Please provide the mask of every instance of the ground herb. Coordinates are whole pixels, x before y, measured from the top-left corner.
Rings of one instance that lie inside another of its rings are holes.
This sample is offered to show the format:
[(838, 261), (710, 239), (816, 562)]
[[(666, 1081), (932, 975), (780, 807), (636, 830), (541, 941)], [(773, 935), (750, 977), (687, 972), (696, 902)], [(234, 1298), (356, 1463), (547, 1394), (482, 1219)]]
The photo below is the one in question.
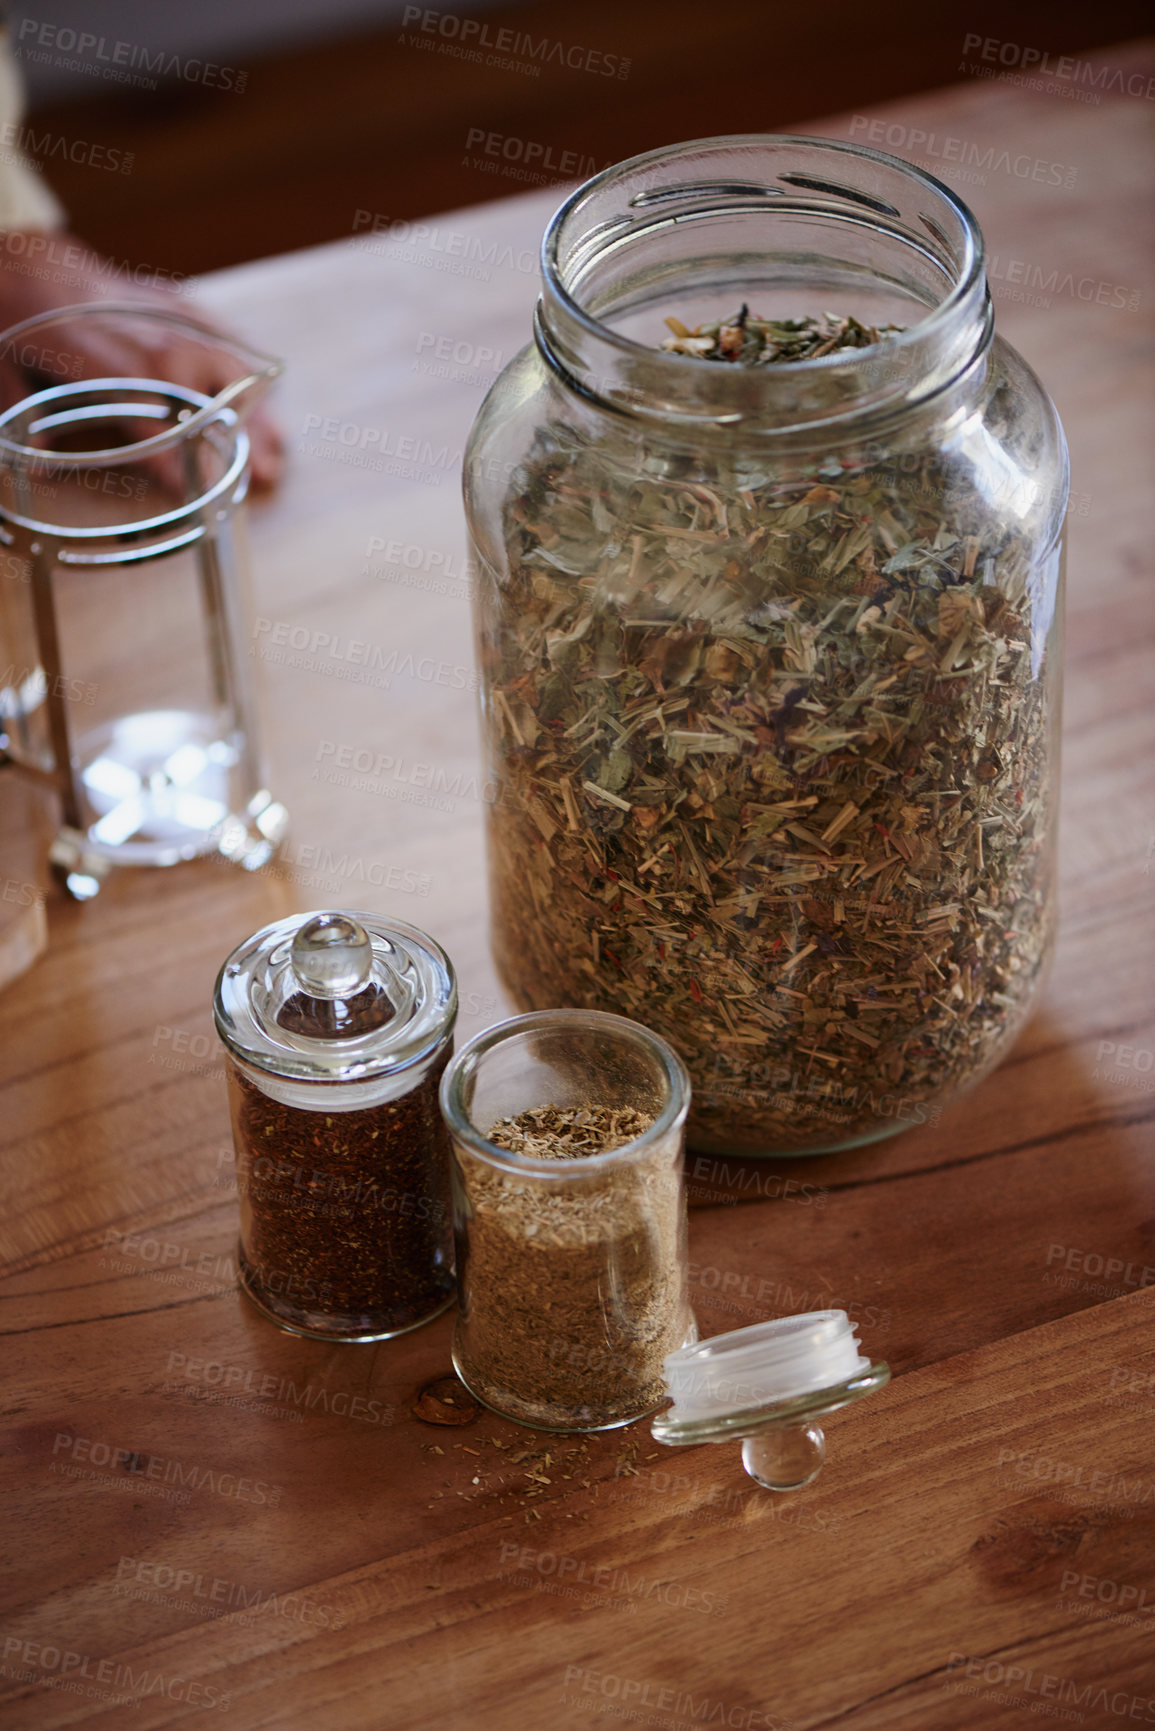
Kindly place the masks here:
[(632, 1107), (617, 1108), (600, 1106), (568, 1109), (551, 1105), (528, 1110), (514, 1117), (499, 1120), (488, 1133), (488, 1140), (500, 1147), (535, 1158), (573, 1159), (609, 1151), (637, 1138), (654, 1122), (653, 1117)]
[[(689, 1139), (716, 1152), (814, 1151), (883, 1134), (976, 1079), (1002, 1054), (1027, 1010), (1050, 940), (1053, 713), (1047, 703), (1047, 636), (1054, 599), (1016, 516), (977, 494), (970, 466), (916, 427), (892, 432), (888, 447), (846, 443), (770, 465), (749, 443), (659, 441), (601, 419), (543, 425), (502, 506), (508, 575), (483, 570), (480, 631), (494, 800), (489, 821), (495, 958), (520, 1007), (576, 1006), (618, 1011), (657, 1029), (683, 1054), (695, 1085)], [(669, 319), (677, 353), (763, 365), (817, 356), (887, 335), (837, 315), (770, 322), (743, 310), (694, 332)], [(1011, 423), (1010, 382), (994, 373), (993, 420)]]
[(255, 1296), (288, 1321), (341, 1333), (402, 1331), (441, 1310), (454, 1290), (447, 1136), (437, 1103), (438, 1082), (449, 1056), (449, 1049), (414, 1088), (400, 1098), (362, 1110), (330, 1113), (298, 1109), (270, 1098), (232, 1063), (228, 1065), (242, 1222), (243, 1266)]
[(640, 1111), (593, 1105), (563, 1109), (550, 1105), (501, 1121), (485, 1134), (490, 1140), (516, 1153), (564, 1162), (571, 1170), (563, 1183), (496, 1167), (457, 1147), (468, 1229), (458, 1250), (464, 1324), (457, 1337), (459, 1365), (471, 1389), (501, 1412), (533, 1425), (584, 1428), (624, 1422), (660, 1405), (664, 1397), (663, 1361), (685, 1341), (689, 1319), (685, 1297), (683, 1247), (684, 1212), (678, 1159), (628, 1161), (582, 1175), (581, 1159), (626, 1144), (654, 1122)]

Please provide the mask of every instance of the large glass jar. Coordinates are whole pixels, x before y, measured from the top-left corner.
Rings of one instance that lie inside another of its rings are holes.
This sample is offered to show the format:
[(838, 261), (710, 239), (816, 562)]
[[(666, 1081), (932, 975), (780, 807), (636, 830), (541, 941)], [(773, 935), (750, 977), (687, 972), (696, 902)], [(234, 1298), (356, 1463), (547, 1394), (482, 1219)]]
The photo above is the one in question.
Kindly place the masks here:
[[(866, 1142), (927, 1118), (1001, 1060), (1029, 1012), (1052, 941), (1063, 527), (1067, 490), (1066, 445), (1052, 404), (1028, 365), (995, 334), (976, 220), (949, 189), (895, 157), (804, 138), (746, 137), (688, 143), (610, 168), (573, 194), (548, 228), (534, 339), (503, 372), (481, 409), (466, 456), (466, 504), (476, 566), (476, 616), (489, 768), (497, 792), (488, 816), (493, 943), (505, 986), (523, 1009), (583, 1005), (633, 1016), (673, 1041), (693, 1077), (692, 1145), (717, 1152), (809, 1153)], [(747, 324), (829, 315), (860, 321), (864, 346), (766, 366), (663, 350), (662, 340), (722, 320), (722, 350), (743, 351)]]

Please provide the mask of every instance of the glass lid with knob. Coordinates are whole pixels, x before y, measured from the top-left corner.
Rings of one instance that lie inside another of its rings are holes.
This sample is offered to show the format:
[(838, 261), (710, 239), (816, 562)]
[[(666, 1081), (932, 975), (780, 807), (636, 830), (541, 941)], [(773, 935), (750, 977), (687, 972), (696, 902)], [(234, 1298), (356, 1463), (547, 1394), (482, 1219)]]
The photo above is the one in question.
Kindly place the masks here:
[(741, 1439), (744, 1470), (764, 1489), (779, 1491), (797, 1490), (815, 1481), (826, 1459), (825, 1435), (814, 1419), (833, 1412), (885, 1386), (891, 1376), (888, 1365), (864, 1357), (846, 1311), (826, 1310), (770, 1320), (689, 1345), (665, 1357), (665, 1382), (673, 1403), (651, 1421), (654, 1439), (671, 1447)]
[(299, 1081), (350, 1082), (416, 1066), (436, 1049), (457, 1014), (456, 982), (448, 957), (428, 935), (409, 925), (366, 912), (322, 911), (294, 915), (266, 926), (232, 952), (221, 969), (214, 998), (214, 1017), (219, 1035), (235, 1057), (271, 1075)]

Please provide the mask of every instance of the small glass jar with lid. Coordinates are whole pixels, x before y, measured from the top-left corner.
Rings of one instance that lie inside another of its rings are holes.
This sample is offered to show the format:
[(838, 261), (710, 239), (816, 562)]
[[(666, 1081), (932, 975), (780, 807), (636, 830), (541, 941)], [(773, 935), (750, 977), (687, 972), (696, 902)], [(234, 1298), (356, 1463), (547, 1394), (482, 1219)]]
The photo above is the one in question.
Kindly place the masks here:
[(439, 1314), (453, 1301), (454, 1281), (448, 1142), (437, 1104), (437, 1087), (452, 1050), (457, 994), (452, 963), (434, 940), (414, 927), (366, 913), (319, 912), (285, 918), (258, 931), (227, 958), (218, 977), (214, 1002), (215, 1023), (226, 1052), (241, 1223), (239, 1257), (241, 1287), (260, 1310), (287, 1330), (326, 1339), (373, 1342), (410, 1330)]
[(547, 231), (534, 339), (506, 368), (481, 408), (465, 457), (465, 497), (476, 570), (475, 613), (492, 802), (488, 812), (493, 948), (506, 988), (523, 1011), (565, 1005), (623, 1013), (666, 1035), (687, 1062), (694, 1088), (690, 1144), (719, 1153), (802, 1154), (852, 1146), (929, 1119), (1005, 1055), (1034, 1003), (1052, 944), (1066, 443), (1051, 401), (1030, 368), (996, 333), (976, 219), (950, 189), (905, 161), (821, 139), (752, 136), (703, 140), (645, 154), (601, 173), (566, 200)]

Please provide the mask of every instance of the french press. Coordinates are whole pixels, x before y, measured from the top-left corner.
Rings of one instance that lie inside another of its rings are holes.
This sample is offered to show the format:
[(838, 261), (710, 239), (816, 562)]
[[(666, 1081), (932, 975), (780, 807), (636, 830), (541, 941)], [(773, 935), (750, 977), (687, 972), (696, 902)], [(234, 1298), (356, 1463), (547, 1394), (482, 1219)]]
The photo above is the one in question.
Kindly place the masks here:
[[(285, 831), (288, 815), (269, 790), (261, 753), (255, 699), (245, 654), (251, 612), (243, 508), (249, 482), (249, 443), (242, 421), (282, 369), (282, 363), (163, 310), (126, 302), (72, 307), (23, 321), (0, 335), (0, 377), (16, 399), (0, 409), (0, 728), (4, 762), (56, 790), (63, 822), (49, 853), (55, 873), (77, 899), (94, 895), (111, 865), (167, 865), (215, 852), (253, 870), (268, 860)], [(129, 376), (125, 358), (147, 353), (162, 375), (167, 345), (179, 339), (186, 374), (224, 382), (214, 393), (164, 378)]]

